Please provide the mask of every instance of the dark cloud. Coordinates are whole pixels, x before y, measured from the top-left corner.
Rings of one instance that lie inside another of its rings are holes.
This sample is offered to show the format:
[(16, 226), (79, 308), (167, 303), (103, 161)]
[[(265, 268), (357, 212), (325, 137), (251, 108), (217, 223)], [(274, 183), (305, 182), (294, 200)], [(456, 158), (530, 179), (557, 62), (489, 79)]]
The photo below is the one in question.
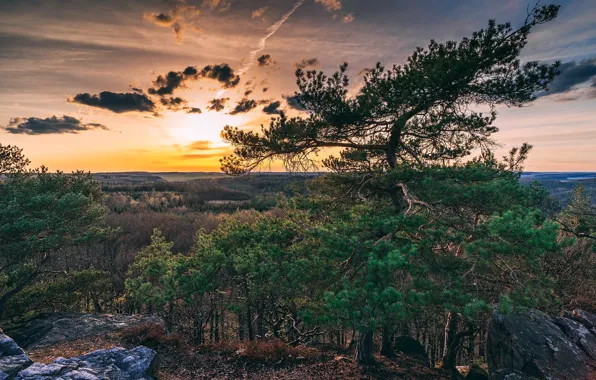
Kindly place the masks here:
[(298, 62), (294, 62), (295, 67), (300, 69), (304, 69), (308, 67), (312, 67), (317, 66), (321, 63), (319, 61), (317, 58), (313, 58), (307, 59), (305, 58)]
[(217, 99), (213, 99), (209, 101), (209, 104), (208, 109), (212, 111), (216, 111), (219, 112), (223, 110), (229, 98), (221, 98)]
[(258, 106), (258, 103), (254, 100), (249, 99), (245, 98), (242, 98), (236, 105), (232, 111), (230, 111), (230, 115), (235, 115), (241, 113), (246, 113), (250, 111)]
[(79, 119), (65, 115), (61, 117), (53, 116), (45, 119), (33, 117), (25, 118), (14, 118), (9, 121), (8, 125), (4, 128), (8, 133), (15, 134), (40, 135), (49, 134), (77, 134), (81, 132), (96, 129), (108, 130), (107, 126), (97, 123), (84, 123)]
[(273, 63), (274, 63), (272, 59), (270, 54), (264, 54), (257, 58), (257, 61), (260, 67), (263, 67), (271, 65)]
[(117, 93), (105, 91), (96, 95), (92, 95), (88, 93), (81, 93), (68, 100), (70, 102), (106, 109), (116, 113), (133, 112), (150, 112), (155, 113), (156, 109), (155, 103), (148, 97), (144, 94), (140, 93)]
[(167, 75), (159, 75), (153, 83), (154, 87), (148, 89), (149, 94), (162, 96), (165, 95), (169, 95), (173, 94), (174, 90), (184, 85), (184, 82), (187, 77), (183, 72), (170, 71)]
[(273, 102), (263, 108), (263, 112), (270, 115), (280, 114), (281, 112), (279, 109), (280, 105), (281, 107), (281, 103), (280, 101), (277, 101)]
[[(559, 94), (567, 93), (575, 89), (575, 87), (590, 80), (591, 78), (596, 77), (596, 58), (592, 58), (578, 62), (574, 61), (567, 62), (562, 64), (559, 69), (560, 73), (549, 87), (549, 91), (545, 92), (540, 92), (536, 97), (541, 97)], [(569, 100), (566, 96), (565, 99)]]
[(201, 114), (202, 112), (203, 111), (199, 108), (195, 107), (186, 107), (185, 109), (187, 114)]
[(261, 90), (264, 92), (264, 93), (268, 91), (269, 88), (266, 87)]
[(244, 93), (245, 98), (247, 96), (248, 96), (253, 93), (253, 90), (246, 90)]
[(295, 96), (285, 95), (283, 97), (286, 101), (289, 107), (296, 110), (302, 111), (306, 111), (306, 109), (300, 104), (298, 100), (298, 96), (294, 95)]
[(160, 101), (162, 105), (163, 105), (168, 109), (174, 111), (178, 111), (186, 109), (187, 102), (186, 100), (179, 97), (163, 97)]
[(218, 65), (208, 65), (203, 68), (200, 72), (194, 67), (188, 67), (184, 72), (187, 77), (204, 78), (208, 78), (216, 80), (222, 84), (224, 88), (232, 88), (238, 85), (240, 81), (240, 76), (235, 74), (234, 70), (227, 64), (223, 63)]
[(159, 75), (153, 82), (153, 86), (146, 91), (151, 95), (155, 95), (160, 97), (160, 101), (168, 110), (179, 111), (184, 110), (188, 113), (200, 113), (199, 109), (193, 110), (186, 106), (186, 100), (173, 96), (174, 92), (180, 88), (186, 87), (186, 82), (199, 80), (203, 78), (209, 78), (217, 80), (226, 88), (233, 87), (238, 84), (240, 77), (234, 74), (234, 70), (227, 64), (221, 64), (219, 65), (208, 65), (200, 71), (195, 66), (188, 66), (182, 71), (171, 71), (165, 75)]

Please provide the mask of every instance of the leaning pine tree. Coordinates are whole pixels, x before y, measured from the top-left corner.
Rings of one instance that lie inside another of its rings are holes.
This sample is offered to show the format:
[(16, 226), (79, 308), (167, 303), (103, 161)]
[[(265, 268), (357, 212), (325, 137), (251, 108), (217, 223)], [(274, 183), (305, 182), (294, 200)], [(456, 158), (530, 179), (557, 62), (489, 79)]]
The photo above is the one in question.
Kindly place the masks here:
[[(559, 7), (555, 5), (533, 7), (521, 28), (513, 29), (510, 23), (500, 24), (491, 19), (487, 27), (458, 42), (438, 43), (432, 40), (427, 49), (417, 48), (403, 66), (384, 67), (378, 64), (365, 75), (363, 86), (355, 96), (349, 96), (348, 64), (340, 65), (340, 70), (330, 77), (321, 72), (296, 70), (299, 91), (294, 96), (309, 116), (289, 118), (283, 114), (257, 133), (227, 126), (221, 136), (235, 147), (234, 154), (222, 160), (222, 170), (230, 174), (246, 173), (272, 160), (281, 160), (288, 170), (306, 169), (315, 164), (313, 156), (327, 148), (342, 148), (339, 157), (330, 157), (322, 162), (328, 170), (339, 174), (336, 179), (356, 199), (384, 198), (393, 205), (397, 215), (409, 216), (415, 207), (427, 207), (428, 203), (413, 195), (407, 179), (417, 177), (411, 173), (434, 173), (440, 178), (450, 166), (459, 164), (475, 150), (489, 152), (494, 143), (490, 136), (498, 131), (494, 124), (497, 105), (522, 106), (534, 100), (536, 92), (545, 90), (558, 73), (559, 63), (520, 62), (519, 56), (533, 27), (552, 21), (557, 15)], [(359, 362), (371, 361), (372, 357), (372, 331), (361, 330), (356, 353)], [(461, 245), (453, 253), (454, 258), (460, 254)], [(477, 112), (482, 107), (489, 109), (486, 113)], [(495, 174), (505, 168), (495, 166)], [(476, 226), (480, 219), (476, 218), (472, 224)], [(524, 146), (522, 157), (529, 149)], [(469, 241), (462, 244), (480, 244)], [(516, 166), (512, 161), (511, 170)]]

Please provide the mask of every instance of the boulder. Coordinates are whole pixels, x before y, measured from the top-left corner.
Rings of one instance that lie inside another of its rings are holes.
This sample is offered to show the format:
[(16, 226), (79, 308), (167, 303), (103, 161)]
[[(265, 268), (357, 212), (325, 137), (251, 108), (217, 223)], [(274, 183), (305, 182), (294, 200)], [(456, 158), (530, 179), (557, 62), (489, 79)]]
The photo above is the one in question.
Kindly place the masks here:
[(23, 350), (19, 347), (15, 341), (6, 335), (0, 332), (0, 380), (7, 379), (14, 376), (21, 370), (32, 364), (32, 362)]
[(395, 337), (394, 346), (395, 351), (403, 354), (420, 360), (425, 363), (426, 366), (430, 366), (428, 356), (425, 349), (419, 341), (412, 337), (407, 335)]
[(475, 364), (470, 367), (470, 368), (468, 372), (465, 377), (465, 380), (489, 380), (489, 377), (487, 372), (479, 366)]
[(487, 351), (489, 370), (492, 379), (506, 380), (537, 379), (585, 379), (596, 378), (596, 336), (593, 328), (596, 317), (592, 314), (582, 311), (575, 311), (570, 315), (566, 314), (563, 318), (551, 317), (544, 313), (536, 310), (531, 310), (526, 312), (519, 312), (506, 316), (495, 312), (489, 331), (487, 346)]
[(151, 380), (157, 365), (156, 360), (156, 353), (152, 350), (142, 346), (129, 350), (122, 348), (116, 348), (95, 351), (75, 358), (59, 358), (50, 364), (35, 363), (18, 373), (15, 380), (113, 380)]
[(138, 315), (103, 315), (87, 314), (65, 313), (56, 313), (43, 315), (11, 328), (5, 329), (5, 333), (10, 336), (22, 347), (29, 350), (46, 347), (61, 343), (91, 336), (96, 336), (105, 335), (124, 328), (141, 324), (155, 323), (163, 324), (163, 320), (159, 317)]

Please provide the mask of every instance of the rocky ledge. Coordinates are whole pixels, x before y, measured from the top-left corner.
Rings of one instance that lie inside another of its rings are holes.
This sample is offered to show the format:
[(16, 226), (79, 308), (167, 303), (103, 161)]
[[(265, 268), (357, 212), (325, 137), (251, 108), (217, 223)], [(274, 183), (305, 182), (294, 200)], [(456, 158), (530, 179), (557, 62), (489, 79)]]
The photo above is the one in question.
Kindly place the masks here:
[(105, 335), (132, 326), (143, 324), (163, 324), (163, 320), (155, 316), (133, 315), (87, 314), (65, 313), (56, 313), (48, 315), (43, 315), (21, 324), (4, 329), (5, 333), (14, 339), (20, 347), (28, 350), (52, 346), (56, 344), (93, 336)]
[(489, 371), (493, 380), (568, 379), (596, 379), (596, 315), (580, 310), (576, 310), (570, 313), (566, 313), (561, 317), (552, 317), (542, 312), (535, 310), (526, 311), (505, 316), (495, 313), (489, 332), (487, 348)]
[(151, 349), (141, 346), (128, 350), (121, 347), (104, 350), (99, 350), (73, 358), (57, 358), (54, 362), (49, 364), (33, 363), (25, 353), (16, 343), (13, 339), (4, 334), (0, 333), (0, 380), (12, 379), (17, 380), (115, 380), (151, 380), (157, 366), (156, 353)]

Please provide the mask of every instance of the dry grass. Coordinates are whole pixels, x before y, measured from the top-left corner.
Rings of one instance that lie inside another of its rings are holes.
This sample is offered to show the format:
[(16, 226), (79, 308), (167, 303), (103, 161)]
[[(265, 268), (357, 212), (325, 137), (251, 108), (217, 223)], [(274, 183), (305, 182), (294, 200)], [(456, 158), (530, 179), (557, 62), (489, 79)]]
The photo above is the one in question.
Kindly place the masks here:
[(56, 358), (61, 357), (69, 358), (78, 356), (101, 349), (108, 349), (120, 346), (117, 336), (112, 335), (104, 336), (105, 337), (100, 336), (89, 338), (85, 338), (64, 343), (50, 347), (36, 349), (26, 352), (34, 362), (38, 362), (46, 364), (53, 362)]

